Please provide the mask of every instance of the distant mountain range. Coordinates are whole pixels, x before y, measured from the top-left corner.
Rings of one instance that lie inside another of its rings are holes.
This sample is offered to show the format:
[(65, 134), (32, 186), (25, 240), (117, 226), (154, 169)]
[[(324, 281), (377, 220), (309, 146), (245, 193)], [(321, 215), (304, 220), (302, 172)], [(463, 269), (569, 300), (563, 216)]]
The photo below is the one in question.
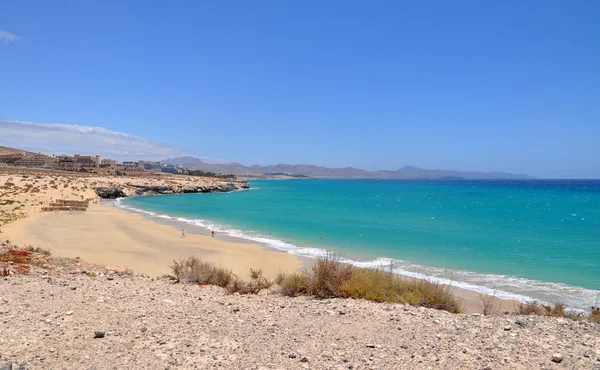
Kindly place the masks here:
[(314, 178), (337, 178), (360, 179), (413, 179), (417, 178), (440, 179), (535, 179), (531, 176), (501, 172), (485, 172), (426, 169), (410, 166), (406, 166), (394, 171), (385, 170), (371, 171), (349, 167), (343, 168), (330, 168), (303, 164), (295, 165), (283, 164), (263, 166), (259, 165), (244, 166), (238, 163), (225, 163), (215, 164), (207, 163), (196, 157), (187, 156), (167, 159), (164, 162), (189, 168), (211, 172), (256, 177), (267, 175), (299, 175)]

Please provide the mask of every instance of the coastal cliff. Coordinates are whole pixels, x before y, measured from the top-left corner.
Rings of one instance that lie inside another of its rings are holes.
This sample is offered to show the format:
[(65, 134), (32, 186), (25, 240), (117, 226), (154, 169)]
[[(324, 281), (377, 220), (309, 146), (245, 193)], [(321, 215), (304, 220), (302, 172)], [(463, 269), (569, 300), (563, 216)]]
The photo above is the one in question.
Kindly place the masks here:
[(228, 192), (250, 188), (247, 182), (238, 180), (232, 181), (222, 181), (216, 180), (203, 184), (180, 184), (182, 183), (167, 185), (145, 184), (134, 184), (128, 183), (109, 186), (99, 186), (94, 188), (95, 193), (100, 197), (104, 199), (114, 199), (122, 197), (149, 195), (159, 195), (189, 193), (205, 193)]
[(172, 175), (137, 176), (101, 176), (94, 174), (37, 169), (0, 167), (0, 227), (24, 218), (31, 213), (47, 210), (58, 202), (69, 201), (89, 201), (97, 198), (112, 199), (122, 197), (163, 194), (228, 192), (250, 188), (245, 180), (194, 176)]

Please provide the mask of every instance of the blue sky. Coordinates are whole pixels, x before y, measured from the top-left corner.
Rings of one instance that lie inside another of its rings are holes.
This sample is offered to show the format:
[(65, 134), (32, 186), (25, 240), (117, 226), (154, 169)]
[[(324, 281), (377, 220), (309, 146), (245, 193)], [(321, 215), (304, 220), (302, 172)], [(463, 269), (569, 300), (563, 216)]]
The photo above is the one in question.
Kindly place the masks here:
[[(0, 2), (0, 143), (55, 150), (88, 149), (109, 146), (111, 155), (133, 154), (150, 157), (185, 154), (225, 159), (245, 164), (306, 163), (330, 166), (351, 166), (370, 169), (396, 169), (407, 164), (424, 167), (525, 173), (543, 177), (600, 178), (600, 34), (598, 1), (361, 1), (129, 1), (87, 0), (51, 1), (7, 0)], [(13, 121), (61, 124), (49, 128), (28, 124), (21, 127)], [(78, 135), (45, 134), (62, 130), (79, 131)], [(135, 150), (127, 151), (130, 139)]]

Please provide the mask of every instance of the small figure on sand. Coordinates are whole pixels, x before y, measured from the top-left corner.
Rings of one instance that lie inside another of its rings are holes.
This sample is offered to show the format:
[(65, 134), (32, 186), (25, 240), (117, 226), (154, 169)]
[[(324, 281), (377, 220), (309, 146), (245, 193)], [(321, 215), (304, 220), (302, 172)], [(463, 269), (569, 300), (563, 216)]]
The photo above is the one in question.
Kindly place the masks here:
[(214, 230), (212, 230), (211, 233), (211, 234), (214, 239), (215, 234)]
[(185, 230), (182, 229), (181, 236), (183, 238), (185, 238)]

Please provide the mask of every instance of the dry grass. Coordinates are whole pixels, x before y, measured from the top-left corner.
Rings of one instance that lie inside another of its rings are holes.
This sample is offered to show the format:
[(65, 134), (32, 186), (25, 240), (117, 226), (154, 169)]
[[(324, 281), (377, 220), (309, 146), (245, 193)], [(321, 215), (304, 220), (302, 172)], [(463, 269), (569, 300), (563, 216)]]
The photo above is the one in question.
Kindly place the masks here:
[(50, 250), (40, 247), (34, 247), (30, 245), (24, 248), (24, 250), (29, 252), (38, 253), (48, 256), (52, 255), (51, 254)]
[(340, 262), (335, 255), (327, 255), (316, 260), (309, 270), (299, 273), (279, 274), (274, 281), (264, 278), (262, 270), (250, 269), (250, 281), (245, 281), (227, 269), (194, 257), (172, 262), (171, 268), (174, 280), (181, 282), (215, 285), (226, 288), (230, 293), (255, 294), (264, 289), (268, 289), (275, 283), (279, 285), (281, 294), (288, 296), (307, 295), (319, 298), (328, 298), (335, 297), (363, 299), (379, 302), (400, 303), (439, 309), (455, 313), (464, 312), (461, 301), (454, 295), (448, 286), (417, 279), (405, 279), (393, 273), (379, 269), (364, 269)]
[(177, 282), (186, 282), (209, 285), (216, 285), (222, 287), (228, 287), (235, 277), (231, 270), (226, 269), (209, 262), (202, 261), (201, 259), (194, 257), (189, 257), (189, 258), (177, 261), (175, 259), (170, 267)]
[(548, 305), (542, 304), (536, 301), (531, 301), (529, 302), (516, 304), (516, 313), (522, 315), (532, 315), (556, 317), (565, 318), (575, 320), (582, 320), (586, 319), (600, 324), (600, 313), (592, 311), (589, 315), (581, 313), (577, 313), (567, 310), (563, 303), (557, 303), (553, 305)]
[(448, 286), (417, 279), (406, 279), (383, 269), (367, 269), (355, 267), (341, 262), (335, 255), (327, 255), (317, 259), (310, 270), (300, 273), (279, 275), (276, 281), (281, 287), (282, 294), (293, 296), (305, 294), (323, 298), (336, 297), (362, 299), (378, 302), (401, 303), (439, 309), (457, 313), (464, 311), (461, 301), (454, 295)]
[(309, 294), (309, 288), (310, 284), (309, 275), (302, 273), (293, 273), (289, 274), (279, 274), (275, 280), (275, 283), (281, 287), (281, 292), (283, 295), (290, 296), (295, 297), (293, 296), (305, 295)]
[(523, 315), (534, 315), (543, 316), (560, 317), (564, 317), (567, 312), (563, 304), (561, 303), (556, 303), (554, 306), (542, 304), (536, 301), (530, 301), (532, 302), (521, 303), (517, 304), (517, 308), (516, 313)]
[(495, 315), (500, 311), (501, 307), (501, 300), (494, 295), (489, 295), (481, 293), (480, 292), (479, 297), (481, 302), (482, 310), (483, 314), (487, 316), (488, 315)]

